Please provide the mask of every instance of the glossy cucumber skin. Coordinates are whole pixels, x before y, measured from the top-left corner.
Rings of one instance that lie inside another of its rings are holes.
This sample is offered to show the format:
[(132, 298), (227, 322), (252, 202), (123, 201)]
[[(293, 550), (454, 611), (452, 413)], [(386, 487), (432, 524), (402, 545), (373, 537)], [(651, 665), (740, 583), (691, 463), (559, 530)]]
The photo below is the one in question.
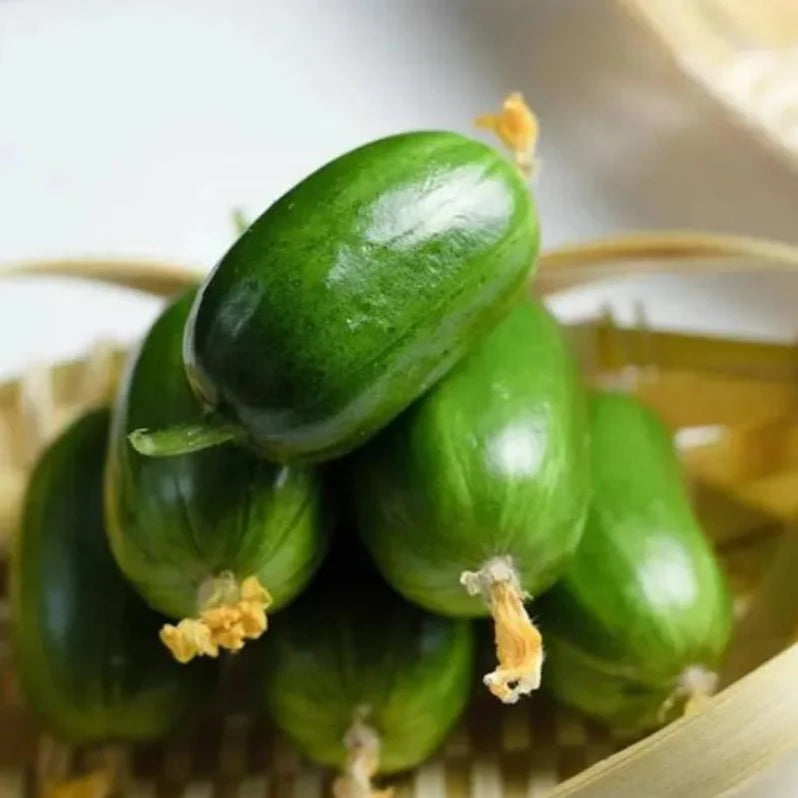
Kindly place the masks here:
[(278, 727), (315, 761), (337, 768), (343, 767), (347, 755), (342, 741), (358, 709), (369, 708), (365, 721), (381, 736), (380, 773), (387, 774), (413, 768), (432, 755), (460, 716), (471, 694), (475, 650), (473, 630), (468, 621), (440, 618), (408, 604), (364, 568), (352, 568), (339, 560), (326, 565), (320, 578), (289, 610), (277, 617), (263, 645), (265, 666), (261, 695), (265, 707)]
[(717, 667), (729, 640), (731, 625), (730, 599), (721, 570), (691, 508), (668, 430), (651, 411), (631, 397), (610, 393), (594, 395), (590, 402), (594, 483), (594, 494), (582, 542), (566, 574), (541, 601), (539, 621), (548, 644), (543, 680), (558, 698), (612, 724), (628, 726), (655, 724), (664, 701), (671, 695), (683, 670), (696, 664), (711, 670)]
[(213, 679), (214, 670), (205, 663), (179, 666), (161, 645), (156, 634), (164, 619), (150, 610), (124, 580), (109, 551), (103, 521), (102, 478), (110, 418), (106, 410), (92, 412), (76, 422), (48, 449), (35, 468), (25, 498), (21, 526), (14, 545), (11, 572), (12, 619), (16, 670), (28, 700), (51, 731), (73, 742), (142, 741), (159, 738), (177, 726), (192, 706), (200, 707)]
[(223, 417), (241, 424), (253, 443), (267, 458), (279, 461), (331, 459), (358, 446), (418, 397), (471, 348), (507, 311), (530, 277), (539, 249), (537, 218), (526, 186), (509, 162), (488, 146), (453, 133), (419, 131), (379, 140), (343, 155), (315, 172), (273, 204), (230, 249), (200, 290), (186, 332), (184, 355), (187, 370), (198, 395)]
[(548, 587), (566, 566), (580, 539), (590, 491), (586, 402), (574, 361), (556, 322), (541, 305), (529, 300), (520, 303), (450, 374), (371, 443), (353, 456), (353, 489), (360, 534), (386, 580), (410, 600), (433, 611), (456, 616), (483, 616), (489, 612), (483, 598), (469, 596), (459, 582), (462, 571), (480, 569), (490, 557), (510, 555), (521, 578), (522, 587), (534, 596)]
[(321, 513), (320, 481), (314, 469), (266, 463), (244, 448), (228, 443), (193, 454), (154, 459), (136, 453), (126, 436), (144, 425), (165, 426), (181, 421), (200, 421), (204, 414), (188, 384), (182, 365), (182, 333), (194, 297), (191, 291), (169, 306), (155, 323), (132, 359), (115, 407), (106, 483), (106, 509), (111, 547), (123, 572), (153, 607), (176, 618), (196, 615), (198, 587), (207, 579), (229, 570), (240, 580), (255, 574), (273, 597), (272, 611), (289, 602), (308, 582), (324, 554), (327, 536)]

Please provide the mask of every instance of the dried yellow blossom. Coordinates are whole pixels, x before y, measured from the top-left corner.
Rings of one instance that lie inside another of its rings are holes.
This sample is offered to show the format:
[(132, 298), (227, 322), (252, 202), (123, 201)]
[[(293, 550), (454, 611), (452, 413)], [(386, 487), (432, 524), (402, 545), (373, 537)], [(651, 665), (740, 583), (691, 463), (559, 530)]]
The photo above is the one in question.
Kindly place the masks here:
[(484, 682), (495, 696), (506, 703), (515, 703), (520, 696), (538, 688), (540, 683), (543, 652), (541, 635), (529, 618), (524, 607), (522, 595), (506, 582), (498, 582), (491, 589), (491, 610), (494, 621), (498, 667), (484, 678)]
[(242, 649), (247, 639), (256, 639), (267, 629), (266, 609), (272, 604), (271, 596), (255, 576), (247, 577), (239, 586), (230, 574), (223, 574), (211, 584), (203, 587), (203, 591), (207, 597), (197, 619), (182, 619), (176, 626), (166, 625), (161, 632), (161, 639), (179, 662), (186, 663), (198, 655), (217, 656), (220, 648), (235, 652)]
[(261, 635), (267, 628), (268, 621), (264, 606), (254, 601), (241, 602), (240, 609), (240, 622), (244, 630), (244, 634), (247, 638), (254, 639)]
[(479, 126), (493, 131), (511, 152), (518, 167), (525, 174), (530, 175), (536, 167), (535, 152), (538, 136), (538, 121), (524, 99), (520, 92), (513, 92), (504, 101), (498, 114), (484, 114), (476, 118), (475, 123)]
[(177, 625), (165, 624), (160, 631), (160, 639), (169, 650), (177, 661), (183, 664), (187, 663), (197, 656), (204, 656), (218, 657), (218, 646), (212, 639), (210, 631), (204, 622), (196, 619), (183, 619)]
[(241, 650), (244, 646), (246, 637), (243, 628), (240, 624), (236, 624), (228, 628), (213, 631), (215, 641), (219, 643), (219, 647), (235, 653)]
[(218, 631), (227, 631), (239, 622), (239, 613), (235, 605), (231, 606), (220, 606), (207, 609), (201, 612), (200, 617), (202, 621), (212, 633)]
[(240, 622), (240, 613), (236, 607), (215, 607), (201, 613), (201, 619), (206, 625), (213, 641), (223, 648), (234, 651), (240, 650), (243, 645), (244, 630)]
[(258, 602), (266, 609), (272, 604), (272, 598), (268, 591), (263, 587), (255, 576), (249, 576), (241, 583), (240, 592), (240, 597), (242, 600)]
[(483, 678), (483, 682), (495, 696), (505, 703), (516, 703), (520, 697), (540, 687), (543, 657), (542, 637), (526, 612), (524, 605), (525, 596), (519, 585), (517, 574), (508, 558), (494, 558), (478, 572), (464, 572), (461, 576), (461, 583), (471, 595), (482, 595), (490, 609), (493, 620), (498, 667)]
[(357, 717), (348, 730), (343, 741), (348, 754), (344, 771), (333, 783), (333, 798), (394, 798), (394, 788), (376, 789), (372, 786), (372, 779), (379, 769), (380, 739), (376, 731), (364, 723), (361, 717)]

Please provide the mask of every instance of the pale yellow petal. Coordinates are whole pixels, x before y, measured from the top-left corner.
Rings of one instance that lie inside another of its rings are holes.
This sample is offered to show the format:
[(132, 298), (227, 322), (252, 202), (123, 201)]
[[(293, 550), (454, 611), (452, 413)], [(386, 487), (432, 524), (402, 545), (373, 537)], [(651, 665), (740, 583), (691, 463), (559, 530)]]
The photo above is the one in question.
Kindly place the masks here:
[(272, 603), (272, 599), (270, 593), (262, 586), (257, 577), (253, 575), (247, 578), (241, 583), (240, 594), (242, 600), (259, 602), (264, 608), (268, 608)]
[(202, 620), (192, 619), (183, 619), (177, 625), (165, 624), (160, 631), (160, 639), (170, 651), (175, 659), (183, 664), (187, 663), (197, 656), (201, 655), (214, 657), (218, 656), (218, 646), (213, 642), (210, 630)]
[(537, 143), (539, 128), (537, 119), (526, 103), (520, 92), (513, 92), (504, 100), (501, 110), (495, 114), (483, 114), (476, 118), (475, 123), (479, 126), (493, 131), (513, 155), (516, 163), (522, 171), (529, 172), (533, 170), (535, 163), (535, 151)]
[(520, 586), (518, 576), (511, 559), (507, 557), (495, 557), (488, 561), (478, 572), (462, 572), (460, 582), (471, 596), (481, 595), (489, 608), (494, 622), (495, 641), (498, 664), (495, 670), (484, 677), (483, 681), (493, 694), (505, 703), (515, 703), (522, 696), (540, 687), (543, 650), (541, 635), (530, 619), (524, 607), (524, 594)]

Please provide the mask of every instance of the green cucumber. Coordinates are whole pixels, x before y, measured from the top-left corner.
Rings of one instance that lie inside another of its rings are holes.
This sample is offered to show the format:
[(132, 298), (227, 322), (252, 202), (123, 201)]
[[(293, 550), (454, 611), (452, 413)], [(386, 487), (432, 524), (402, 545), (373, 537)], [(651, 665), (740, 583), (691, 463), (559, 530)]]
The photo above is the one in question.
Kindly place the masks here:
[[(236, 436), (235, 428), (268, 459), (281, 462), (327, 460), (359, 446), (424, 392), (475, 344), (506, 312), (521, 293), (535, 264), (539, 244), (537, 221), (529, 191), (511, 163), (482, 143), (449, 132), (415, 132), (378, 140), (339, 157), (315, 172), (270, 206), (226, 253), (200, 290), (186, 330), (184, 357), (191, 383), (229, 439)], [(156, 432), (137, 435), (136, 444), (149, 454), (168, 454), (214, 444), (218, 436), (187, 435), (184, 428), (164, 437)], [(158, 417), (141, 417), (144, 427), (158, 429)]]
[(495, 615), (500, 668), (485, 681), (501, 699), (510, 702), (538, 686), (541, 660), (540, 641), (523, 608), (524, 593), (536, 595), (550, 586), (566, 567), (580, 539), (590, 490), (586, 402), (575, 364), (558, 325), (542, 306), (530, 300), (523, 302), (438, 385), (353, 458), (353, 479), (359, 531), (385, 579), (408, 599), (434, 612), (455, 616)]
[(681, 697), (706, 689), (708, 675), (717, 668), (727, 645), (731, 627), (730, 599), (721, 570), (690, 506), (669, 432), (654, 414), (631, 397), (610, 393), (595, 395), (590, 402), (594, 493), (582, 542), (568, 572), (540, 602), (540, 622), (549, 647), (545, 670), (546, 685), (559, 699), (610, 724), (630, 727), (656, 724)]
[(154, 459), (138, 454), (126, 439), (146, 419), (165, 426), (181, 421), (201, 421), (204, 412), (191, 391), (182, 366), (182, 333), (195, 294), (192, 290), (170, 305), (157, 320), (130, 363), (115, 407), (106, 485), (106, 507), (111, 548), (123, 572), (151, 606), (172, 617), (187, 619), (177, 626), (164, 628), (164, 640), (182, 660), (200, 653), (215, 655), (218, 645), (235, 651), (241, 645), (241, 633), (226, 638), (232, 611), (247, 625), (243, 639), (255, 636), (266, 621), (262, 611), (269, 599), (253, 581), (253, 577), (270, 595), (272, 611), (293, 600), (309, 580), (325, 552), (326, 535), (321, 513), (320, 478), (313, 469), (266, 463), (244, 448), (230, 443), (190, 455)]
[(150, 740), (161, 737), (179, 725), (193, 705), (201, 703), (214, 673), (200, 664), (181, 669), (158, 643), (156, 634), (163, 619), (147, 607), (124, 580), (108, 548), (103, 519), (102, 482), (109, 427), (109, 413), (103, 409), (82, 417), (52, 444), (37, 463), (25, 496), (20, 529), (14, 542), (10, 572), (12, 624), (16, 671), (27, 699), (48, 729), (62, 738), (79, 744)]
[(264, 664), (261, 700), (274, 722), (311, 760), (346, 771), (341, 780), (356, 779), (355, 771), (369, 778), (377, 773), (390, 774), (415, 767), (429, 757), (459, 718), (470, 696), (474, 658), (474, 635), (469, 621), (434, 616), (408, 604), (381, 582), (371, 569), (358, 562), (358, 554), (343, 548), (327, 561), (318, 579), (294, 605), (275, 619), (273, 628), (263, 645)]

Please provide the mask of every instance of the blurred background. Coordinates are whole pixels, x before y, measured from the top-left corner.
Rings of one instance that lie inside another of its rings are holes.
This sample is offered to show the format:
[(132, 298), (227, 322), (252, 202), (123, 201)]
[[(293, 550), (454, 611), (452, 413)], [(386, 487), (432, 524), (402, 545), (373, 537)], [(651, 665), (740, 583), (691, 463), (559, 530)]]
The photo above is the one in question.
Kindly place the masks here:
[[(783, 150), (743, 124), (684, 70), (641, 14), (614, 0), (407, 0), (375, 3), (371, 0), (293, 0), (289, 3), (254, 0), (138, 0), (134, 2), (0, 0), (0, 264), (45, 257), (124, 254), (209, 269), (232, 241), (234, 208), (252, 217), (305, 174), (339, 152), (377, 136), (411, 128), (444, 127), (473, 133), (473, 116), (494, 109), (508, 91), (520, 88), (541, 119), (541, 168), (536, 187), (546, 247), (642, 228), (700, 228), (798, 241), (798, 173)], [(557, 299), (555, 306), (564, 316), (585, 314), (608, 300), (619, 317), (629, 316), (631, 300), (647, 299), (654, 323), (778, 338), (795, 334), (796, 281), (740, 275), (720, 286), (711, 278), (643, 278)], [(0, 375), (10, 375), (32, 359), (77, 354), (98, 334), (123, 341), (138, 335), (156, 308), (150, 300), (80, 285), (29, 281), (0, 284)], [(686, 3), (673, 1), (669, 17), (687, 25)], [(694, 25), (690, 52), (681, 65), (700, 67)], [(648, 22), (657, 22), (663, 3), (650, 2)], [(784, 26), (771, 24), (761, 35), (784, 35)], [(704, 41), (705, 55), (714, 56), (718, 41)], [(798, 94), (798, 80), (777, 87)], [(753, 80), (761, 80), (762, 67), (755, 64)], [(792, 123), (798, 132), (796, 95)]]

